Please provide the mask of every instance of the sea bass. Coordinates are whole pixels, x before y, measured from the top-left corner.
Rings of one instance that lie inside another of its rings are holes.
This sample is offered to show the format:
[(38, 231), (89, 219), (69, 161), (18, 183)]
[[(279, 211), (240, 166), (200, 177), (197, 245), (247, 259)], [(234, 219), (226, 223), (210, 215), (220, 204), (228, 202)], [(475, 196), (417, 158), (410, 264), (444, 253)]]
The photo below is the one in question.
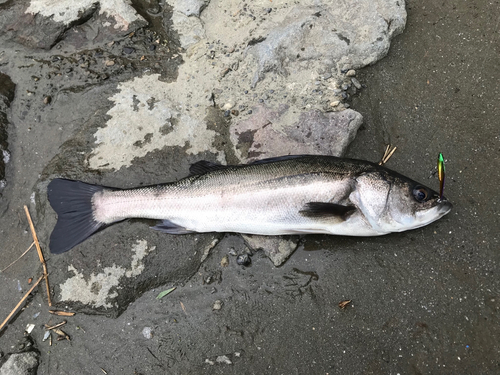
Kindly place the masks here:
[(433, 190), (383, 166), (367, 161), (315, 155), (298, 155), (266, 159), (243, 165), (222, 165), (204, 161), (191, 165), (189, 176), (176, 182), (125, 190), (88, 184), (83, 182), (63, 179), (53, 179), (48, 186), (48, 199), (59, 218), (50, 238), (51, 253), (62, 253), (71, 249), (99, 230), (114, 223), (130, 218), (145, 218), (162, 220), (154, 229), (171, 234), (181, 234), (197, 232), (234, 232), (263, 235), (283, 235), (317, 233), (352, 236), (376, 236), (418, 228), (437, 220), (451, 211), (452, 204)]

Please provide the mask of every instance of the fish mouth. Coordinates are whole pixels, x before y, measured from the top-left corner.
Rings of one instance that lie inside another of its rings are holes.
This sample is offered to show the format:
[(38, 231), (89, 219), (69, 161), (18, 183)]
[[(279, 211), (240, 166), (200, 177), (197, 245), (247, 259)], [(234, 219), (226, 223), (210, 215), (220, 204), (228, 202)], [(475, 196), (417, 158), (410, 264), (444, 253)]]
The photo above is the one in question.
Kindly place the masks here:
[(452, 203), (447, 200), (445, 199), (447, 198), (444, 198), (438, 201), (438, 212), (440, 216), (441, 217), (449, 213), (451, 210), (453, 206)]

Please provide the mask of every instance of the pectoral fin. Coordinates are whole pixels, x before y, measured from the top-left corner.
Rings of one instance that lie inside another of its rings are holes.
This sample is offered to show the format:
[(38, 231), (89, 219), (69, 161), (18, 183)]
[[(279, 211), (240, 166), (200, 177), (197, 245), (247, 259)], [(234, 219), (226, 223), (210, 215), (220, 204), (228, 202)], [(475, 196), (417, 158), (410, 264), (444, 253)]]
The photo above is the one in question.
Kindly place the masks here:
[(336, 217), (340, 218), (344, 220), (357, 209), (353, 206), (347, 206), (333, 203), (323, 202), (308, 202), (300, 212), (303, 216), (316, 218), (323, 217)]

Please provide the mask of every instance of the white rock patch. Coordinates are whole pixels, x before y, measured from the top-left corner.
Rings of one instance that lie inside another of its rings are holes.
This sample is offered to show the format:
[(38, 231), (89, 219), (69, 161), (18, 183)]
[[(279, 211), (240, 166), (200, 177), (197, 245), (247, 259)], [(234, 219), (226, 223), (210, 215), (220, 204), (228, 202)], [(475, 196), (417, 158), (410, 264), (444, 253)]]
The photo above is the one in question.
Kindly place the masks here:
[[(29, 7), (27, 8), (26, 13), (39, 14), (46, 17), (53, 17), (53, 21), (68, 24), (79, 19), (81, 13), (90, 8), (93, 4), (97, 2), (96, 0), (32, 0)], [(130, 1), (124, 0), (101, 0), (99, 14), (104, 14), (114, 19), (116, 23), (114, 28), (117, 29), (127, 30), (130, 23), (137, 20), (145, 20), (139, 15), (138, 15), (132, 6)]]
[(134, 158), (144, 156), (149, 152), (169, 146), (176, 146), (185, 147), (188, 154), (196, 154), (207, 151), (211, 151), (216, 154), (221, 162), (225, 161), (224, 154), (211, 146), (216, 136), (216, 132), (207, 128), (206, 124), (202, 121), (204, 108), (200, 108), (198, 112), (193, 109), (194, 113), (182, 111), (195, 95), (194, 102), (198, 103), (203, 100), (200, 87), (195, 88), (184, 81), (169, 83), (164, 83), (158, 80), (159, 75), (150, 75), (124, 82), (117, 87), (121, 90), (110, 98), (115, 104), (107, 113), (111, 118), (103, 128), (98, 129), (94, 136), (97, 146), (89, 159), (89, 167), (95, 169), (119, 168), (123, 166), (130, 166)]
[[(105, 267), (101, 273), (93, 274), (88, 277), (81, 273), (72, 265), (68, 266), (68, 271), (74, 272), (74, 276), (69, 278), (62, 284), (60, 284), (61, 292), (61, 300), (80, 302), (95, 308), (99, 307), (112, 308), (113, 304), (109, 301), (118, 296), (117, 288), (120, 289), (120, 280), (123, 276), (130, 277), (137, 276), (145, 269), (142, 260), (148, 253), (156, 248), (155, 246), (149, 247), (146, 240), (139, 240), (132, 247), (133, 254), (130, 270), (114, 265), (110, 267)], [(116, 289), (112, 293), (111, 291), (112, 287)]]

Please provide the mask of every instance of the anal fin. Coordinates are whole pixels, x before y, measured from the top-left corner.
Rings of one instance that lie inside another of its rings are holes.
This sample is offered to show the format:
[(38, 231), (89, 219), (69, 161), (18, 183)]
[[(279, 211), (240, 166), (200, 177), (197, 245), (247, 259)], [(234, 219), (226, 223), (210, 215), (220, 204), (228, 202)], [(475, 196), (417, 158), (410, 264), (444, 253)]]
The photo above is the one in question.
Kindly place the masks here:
[(164, 220), (160, 222), (155, 226), (150, 228), (164, 233), (173, 234), (183, 234), (194, 233), (196, 232), (187, 229), (172, 222), (168, 220)]

